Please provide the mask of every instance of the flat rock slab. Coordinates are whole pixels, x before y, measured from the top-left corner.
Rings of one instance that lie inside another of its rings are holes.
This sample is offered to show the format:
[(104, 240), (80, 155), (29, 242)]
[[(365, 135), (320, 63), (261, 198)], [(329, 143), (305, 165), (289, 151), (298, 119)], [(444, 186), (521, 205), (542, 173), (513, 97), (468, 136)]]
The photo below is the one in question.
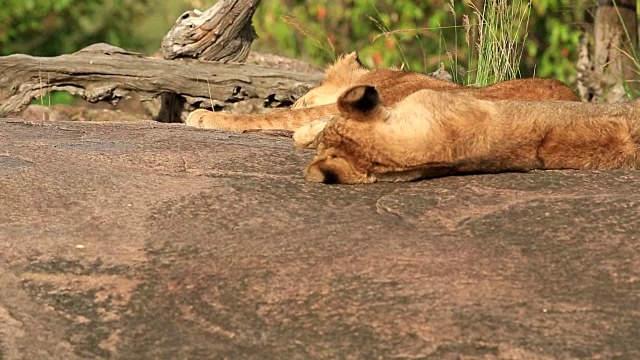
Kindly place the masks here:
[(0, 359), (156, 358), (301, 359), (314, 358), (337, 359), (465, 359), (640, 358), (640, 171), (556, 171), (451, 177), (411, 183), (352, 186), (305, 183), (301, 172), (314, 153), (295, 149), (290, 139), (254, 134), (231, 134), (149, 122), (123, 123), (29, 122), (0, 120)]

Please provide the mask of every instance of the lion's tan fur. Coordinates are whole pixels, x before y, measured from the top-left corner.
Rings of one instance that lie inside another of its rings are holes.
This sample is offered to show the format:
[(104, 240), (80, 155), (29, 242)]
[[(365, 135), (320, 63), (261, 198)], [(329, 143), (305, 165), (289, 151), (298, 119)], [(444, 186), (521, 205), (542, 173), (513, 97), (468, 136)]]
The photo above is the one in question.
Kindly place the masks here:
[(370, 71), (363, 67), (360, 62), (356, 53), (354, 52), (342, 56), (332, 65), (326, 69), (323, 81), (317, 86), (313, 88), (301, 97), (292, 105), (291, 109), (305, 108), (335, 103), (339, 95), (348, 89), (358, 84), (362, 77), (367, 75)]
[(530, 100), (552, 99), (559, 100), (578, 100), (577, 96), (570, 88), (558, 81), (545, 79), (520, 79), (503, 82), (484, 88), (464, 87), (457, 84), (439, 80), (423, 74), (387, 69), (367, 70), (358, 62), (356, 54), (352, 53), (343, 57), (327, 69), (324, 81), (299, 99), (291, 109), (271, 112), (265, 114), (241, 115), (199, 110), (192, 112), (187, 119), (187, 124), (196, 127), (234, 131), (242, 131), (254, 129), (276, 129), (295, 130), (307, 125), (294, 139), (300, 146), (306, 146), (323, 127), (325, 122), (339, 113), (335, 103), (339, 95), (349, 88), (358, 85), (373, 85), (378, 89), (386, 105), (393, 105), (415, 92), (424, 89), (452, 92), (461, 92), (470, 93), (480, 99), (507, 99)]
[(518, 171), (537, 169), (610, 169), (615, 168), (640, 169), (640, 106), (636, 104), (605, 105), (562, 101), (541, 101), (537, 102), (484, 100), (467, 93), (453, 93), (429, 90), (418, 91), (391, 107), (385, 105), (375, 88), (367, 86), (356, 86), (343, 94), (338, 101), (340, 115), (333, 118), (319, 136), (318, 154), (306, 169), (306, 177), (309, 181), (347, 183), (369, 183), (377, 181), (407, 181), (421, 178), (460, 173)]

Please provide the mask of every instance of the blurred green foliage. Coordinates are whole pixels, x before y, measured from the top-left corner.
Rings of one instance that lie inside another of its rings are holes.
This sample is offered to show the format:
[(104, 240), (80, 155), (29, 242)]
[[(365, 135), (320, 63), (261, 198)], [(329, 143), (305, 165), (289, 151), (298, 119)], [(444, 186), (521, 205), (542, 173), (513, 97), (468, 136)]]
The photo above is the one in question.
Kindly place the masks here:
[[(325, 65), (341, 53), (357, 50), (365, 63), (370, 66), (400, 66), (417, 71), (434, 71), (441, 61), (450, 69), (463, 73), (473, 71), (473, 55), (476, 51), (474, 26), (477, 22), (476, 14), (468, 1), (454, 0), (337, 0), (330, 2), (322, 0), (263, 0), (253, 20), (260, 38), (253, 44), (255, 50), (310, 60), (319, 65)], [(203, 10), (213, 5), (216, 0), (178, 0), (167, 2), (147, 0), (0, 0), (0, 54), (21, 53), (46, 56), (72, 52), (92, 43), (104, 42), (149, 54), (157, 51), (162, 38), (183, 11), (195, 7)], [(593, 0), (533, 0), (527, 38), (520, 70), (523, 76), (553, 77), (570, 82), (574, 81), (576, 52), (580, 32)], [(482, 10), (481, 0), (474, 0), (476, 6)], [(464, 28), (466, 16), (471, 27)], [(396, 31), (391, 34), (378, 36), (389, 30)]]
[[(478, 18), (476, 9), (482, 9), (482, 1), (418, 0), (336, 0), (330, 4), (322, 0), (289, 0), (271, 1), (267, 0), (260, 6), (254, 19), (260, 40), (256, 42), (256, 48), (263, 50), (276, 49), (284, 55), (304, 58), (323, 64), (333, 60), (336, 54), (357, 50), (362, 60), (369, 66), (402, 66), (417, 71), (434, 71), (440, 62), (444, 62), (447, 70), (464, 72), (474, 71), (473, 56), (477, 51), (476, 42)], [(575, 81), (575, 63), (580, 35), (585, 26), (585, 17), (595, 4), (593, 0), (533, 0), (520, 72), (524, 76), (554, 77), (569, 82)], [(413, 30), (395, 32), (387, 36), (377, 36), (388, 30)], [(471, 79), (469, 75), (461, 79)], [(465, 27), (467, 17), (469, 26)]]
[(25, 53), (36, 55), (54, 55), (76, 51), (87, 45), (98, 42), (105, 42), (136, 49), (142, 45), (139, 38), (131, 36), (131, 28), (143, 18), (150, 1), (144, 0), (85, 0), (81, 1), (63, 0), (0, 0), (0, 54)]

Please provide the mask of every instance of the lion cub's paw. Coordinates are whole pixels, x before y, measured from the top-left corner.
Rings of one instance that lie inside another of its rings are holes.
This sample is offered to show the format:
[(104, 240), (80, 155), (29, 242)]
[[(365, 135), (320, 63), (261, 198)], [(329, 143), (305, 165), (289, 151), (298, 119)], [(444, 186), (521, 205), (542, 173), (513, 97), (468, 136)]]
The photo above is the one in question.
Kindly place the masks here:
[(316, 120), (301, 127), (296, 130), (293, 135), (293, 139), (296, 146), (302, 148), (306, 148), (313, 149), (317, 148), (318, 144), (318, 136), (324, 129), (328, 122), (327, 118), (320, 120)]
[(207, 128), (206, 123), (207, 119), (215, 116), (213, 112), (208, 110), (202, 109), (197, 109), (189, 114), (185, 122), (185, 125), (200, 128)]

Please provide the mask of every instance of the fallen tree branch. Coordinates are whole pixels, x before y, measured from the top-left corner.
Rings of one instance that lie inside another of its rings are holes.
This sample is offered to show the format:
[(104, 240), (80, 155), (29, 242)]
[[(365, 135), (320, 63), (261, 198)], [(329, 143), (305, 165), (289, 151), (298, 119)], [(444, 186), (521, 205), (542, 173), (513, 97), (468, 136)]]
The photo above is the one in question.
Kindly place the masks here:
[[(192, 60), (165, 60), (149, 58), (105, 44), (95, 44), (75, 53), (56, 57), (35, 57), (24, 55), (13, 55), (0, 57), (0, 118), (23, 111), (33, 99), (42, 98), (50, 91), (65, 91), (82, 97), (90, 102), (105, 101), (116, 103), (130, 92), (138, 92), (143, 100), (150, 100), (164, 93), (177, 93), (184, 99), (179, 117), (183, 119), (188, 111), (198, 108), (209, 108), (233, 110), (235, 103), (254, 101), (265, 107), (276, 107), (287, 106), (321, 80), (323, 73), (303, 73), (246, 64), (225, 64)], [(164, 117), (157, 120), (172, 122), (180, 119)]]

